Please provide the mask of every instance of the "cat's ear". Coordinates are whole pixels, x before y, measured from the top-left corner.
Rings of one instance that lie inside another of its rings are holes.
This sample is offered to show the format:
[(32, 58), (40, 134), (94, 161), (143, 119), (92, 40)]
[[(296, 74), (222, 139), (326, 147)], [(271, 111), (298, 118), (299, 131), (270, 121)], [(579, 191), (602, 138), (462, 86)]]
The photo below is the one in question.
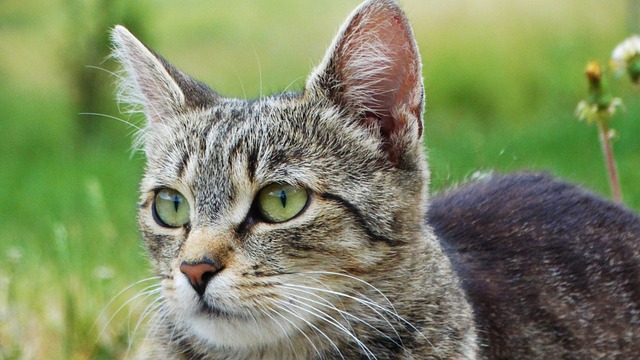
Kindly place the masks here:
[(148, 48), (133, 35), (123, 26), (118, 25), (113, 30), (111, 34), (113, 46), (112, 56), (122, 65), (124, 71), (120, 83), (119, 100), (136, 108), (142, 108), (149, 123), (168, 121), (187, 110), (191, 108), (203, 107), (212, 102), (216, 96), (209, 88), (181, 72), (160, 56)]
[(393, 0), (369, 0), (356, 9), (347, 21), (329, 49), (322, 63), (314, 72), (308, 80), (307, 89), (319, 89), (336, 103), (345, 109), (356, 112), (365, 126), (377, 126), (382, 136), (388, 141), (400, 132), (404, 133), (408, 130), (413, 130), (415, 138), (419, 139), (422, 134), (422, 116), (424, 105), (424, 91), (421, 72), (421, 60), (411, 27), (404, 13)]

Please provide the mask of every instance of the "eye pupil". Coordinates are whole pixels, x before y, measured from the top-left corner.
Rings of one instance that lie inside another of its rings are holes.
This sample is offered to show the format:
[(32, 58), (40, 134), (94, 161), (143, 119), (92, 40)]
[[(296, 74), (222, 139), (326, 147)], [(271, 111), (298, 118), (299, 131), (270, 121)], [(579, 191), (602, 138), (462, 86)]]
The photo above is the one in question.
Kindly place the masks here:
[(287, 199), (286, 192), (283, 190), (281, 190), (280, 195), (280, 200), (283, 208), (286, 207)]
[(175, 195), (173, 199), (174, 206), (175, 212), (178, 212), (179, 206), (181, 202), (179, 197), (177, 196), (179, 195)]

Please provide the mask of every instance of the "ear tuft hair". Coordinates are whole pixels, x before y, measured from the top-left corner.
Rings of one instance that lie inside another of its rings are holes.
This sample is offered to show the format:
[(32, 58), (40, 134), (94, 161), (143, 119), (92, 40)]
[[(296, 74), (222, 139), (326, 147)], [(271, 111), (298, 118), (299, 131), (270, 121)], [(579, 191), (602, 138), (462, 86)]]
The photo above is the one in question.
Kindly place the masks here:
[(376, 127), (388, 145), (392, 143), (394, 136), (403, 134), (412, 129), (416, 140), (420, 140), (422, 133), (422, 116), (424, 105), (424, 93), (421, 71), (421, 60), (412, 30), (406, 17), (394, 0), (371, 0), (362, 4), (347, 21), (329, 49), (322, 64), (315, 70), (307, 83), (307, 89), (319, 89), (338, 105), (348, 111), (358, 113), (363, 125)]
[(133, 35), (124, 26), (116, 25), (111, 34), (113, 46), (112, 56), (123, 66), (123, 72), (120, 78), (118, 89), (118, 100), (131, 106), (133, 111), (144, 111), (148, 124), (169, 121), (189, 108), (205, 107), (216, 99), (216, 94), (206, 86), (194, 80), (181, 72), (160, 56), (148, 48)]

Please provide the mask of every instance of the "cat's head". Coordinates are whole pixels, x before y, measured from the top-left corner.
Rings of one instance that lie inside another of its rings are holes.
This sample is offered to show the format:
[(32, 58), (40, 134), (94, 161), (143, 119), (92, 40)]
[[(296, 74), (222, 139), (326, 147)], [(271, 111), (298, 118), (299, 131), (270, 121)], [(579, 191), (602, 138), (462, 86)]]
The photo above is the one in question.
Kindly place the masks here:
[(209, 344), (237, 347), (278, 342), (306, 331), (336, 331), (317, 311), (344, 317), (341, 313), (382, 313), (366, 301), (379, 302), (386, 310), (390, 305), (381, 292), (392, 298), (403, 285), (414, 256), (424, 245), (422, 220), (425, 207), (428, 177), (422, 147), (422, 117), (424, 101), (419, 52), (406, 17), (392, 0), (367, 1), (351, 15), (329, 49), (322, 63), (312, 72), (303, 91), (250, 100), (225, 98), (184, 74), (142, 44), (122, 26), (113, 29), (114, 55), (123, 65), (122, 100), (142, 110), (148, 119), (140, 137), (148, 161), (141, 189), (139, 221), (152, 262), (163, 283), (164, 314), (174, 325)]

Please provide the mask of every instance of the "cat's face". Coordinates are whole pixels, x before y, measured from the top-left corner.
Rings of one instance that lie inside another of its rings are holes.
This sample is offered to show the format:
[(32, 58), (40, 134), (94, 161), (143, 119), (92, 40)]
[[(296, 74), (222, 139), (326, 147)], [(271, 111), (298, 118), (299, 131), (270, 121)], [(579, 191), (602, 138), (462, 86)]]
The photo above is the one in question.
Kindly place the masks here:
[[(413, 217), (420, 214), (404, 214), (397, 203), (418, 205), (423, 180), (391, 166), (386, 155), (362, 128), (345, 126), (336, 111), (297, 98), (260, 100), (252, 103), (222, 100), (210, 109), (185, 116), (148, 137), (154, 139), (142, 188), (142, 203), (139, 218), (152, 259), (165, 284), (165, 295), (173, 312), (190, 318), (206, 334), (231, 334), (223, 342), (248, 341), (237, 336), (237, 330), (229, 331), (231, 324), (243, 324), (237, 318), (252, 322), (257, 318), (272, 323), (267, 314), (276, 312), (289, 318), (280, 308), (282, 302), (295, 295), (319, 301), (299, 286), (318, 288), (321, 298), (332, 297), (322, 293), (327, 282), (335, 292), (363, 291), (363, 283), (334, 273), (349, 274), (370, 282), (385, 275), (399, 260), (397, 250), (406, 241), (397, 222), (404, 216)], [(202, 297), (198, 296), (180, 269), (182, 262), (200, 262), (206, 258), (224, 268), (209, 280)], [(273, 333), (266, 337), (260, 329), (262, 341), (274, 339)], [(225, 314), (212, 321), (211, 314)], [(304, 326), (294, 319), (288, 319), (298, 326)], [(180, 196), (180, 202), (173, 202), (174, 196)], [(179, 218), (170, 228), (167, 223)], [(161, 197), (167, 194), (173, 195), (167, 200)]]
[(420, 241), (427, 179), (421, 144), (423, 98), (419, 58), (411, 32), (402, 12), (392, 3), (374, 0), (356, 11), (301, 94), (287, 94), (250, 101), (224, 98), (184, 75), (138, 42), (124, 27), (114, 30), (115, 54), (125, 67), (129, 101), (141, 106), (147, 117), (147, 125), (141, 136), (148, 162), (143, 181), (139, 221), (152, 262), (162, 280), (164, 303), (160, 316), (167, 316), (175, 327), (193, 334), (207, 344), (240, 347), (275, 343), (308, 332), (345, 332), (333, 323), (352, 314), (367, 314), (381, 322), (390, 321), (377, 306), (389, 310), (395, 286), (402, 286), (403, 271)]

